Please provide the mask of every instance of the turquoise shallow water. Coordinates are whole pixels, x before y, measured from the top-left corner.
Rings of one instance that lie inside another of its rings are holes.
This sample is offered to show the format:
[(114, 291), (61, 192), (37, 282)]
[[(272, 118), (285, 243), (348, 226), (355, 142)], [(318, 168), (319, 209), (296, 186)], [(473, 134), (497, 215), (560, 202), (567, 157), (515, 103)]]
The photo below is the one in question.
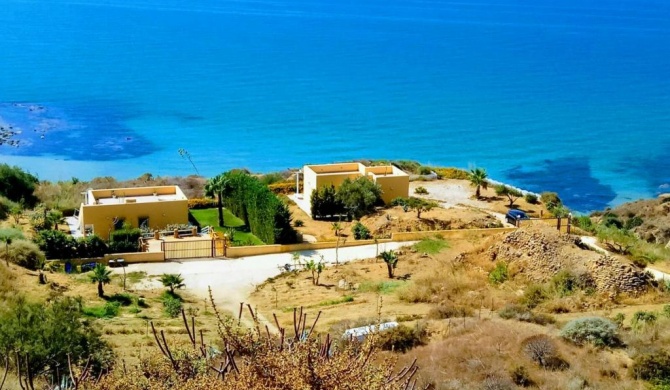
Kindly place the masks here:
[(266, 172), (313, 163), (360, 158), (418, 159), (428, 164), (486, 167), (492, 177), (530, 190), (557, 190), (568, 205), (583, 212), (670, 190), (670, 5), (662, 1), (537, 1), (530, 5), (520, 1), (467, 2), (392, 0), (327, 1), (103, 0), (2, 0), (0, 15), (0, 126), (13, 126), (19, 146), (0, 145), (0, 160), (21, 166), (46, 179), (88, 178), (106, 174), (128, 179), (146, 172), (161, 175), (194, 174), (193, 166), (178, 154), (179, 147), (188, 150), (199, 172), (209, 176), (238, 166)]

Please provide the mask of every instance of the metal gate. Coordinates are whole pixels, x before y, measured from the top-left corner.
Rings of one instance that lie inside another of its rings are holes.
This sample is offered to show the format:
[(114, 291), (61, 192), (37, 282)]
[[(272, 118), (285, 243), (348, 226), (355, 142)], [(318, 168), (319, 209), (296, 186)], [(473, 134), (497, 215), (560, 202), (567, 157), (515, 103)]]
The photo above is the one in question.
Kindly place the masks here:
[(175, 259), (200, 258), (215, 257), (224, 257), (226, 252), (225, 244), (223, 239), (203, 239), (201, 240), (190, 240), (168, 241), (163, 241), (161, 244), (161, 249), (164, 253), (166, 260)]

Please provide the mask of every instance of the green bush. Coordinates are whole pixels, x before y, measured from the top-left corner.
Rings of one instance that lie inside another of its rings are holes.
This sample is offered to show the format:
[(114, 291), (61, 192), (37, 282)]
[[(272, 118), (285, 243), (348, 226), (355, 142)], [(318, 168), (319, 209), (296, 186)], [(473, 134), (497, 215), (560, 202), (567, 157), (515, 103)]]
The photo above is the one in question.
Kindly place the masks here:
[(555, 323), (555, 320), (553, 316), (533, 312), (525, 307), (519, 305), (509, 304), (504, 307), (497, 312), (499, 316), (504, 319), (512, 319), (524, 322), (533, 323), (540, 325), (545, 325)]
[(428, 190), (424, 187), (422, 186), (418, 186), (420, 187), (415, 188), (414, 193), (416, 194), (425, 195), (429, 194)]
[(12, 201), (25, 203), (26, 206), (30, 207), (36, 204), (37, 199), (34, 193), (36, 187), (39, 182), (38, 178), (31, 174), (24, 171), (19, 167), (15, 166), (13, 167), (6, 164), (0, 164), (0, 196), (3, 196)]
[(449, 243), (443, 239), (439, 238), (425, 238), (412, 246), (417, 252), (429, 254), (435, 254), (439, 253), (444, 249), (449, 247)]
[(537, 204), (538, 202), (538, 197), (536, 194), (530, 193), (526, 193), (526, 194), (524, 197), (525, 201), (530, 204)]
[(110, 237), (109, 241), (114, 243), (119, 242), (131, 242), (137, 245), (137, 243), (142, 234), (141, 230), (138, 228), (123, 228), (121, 229), (115, 230), (110, 233)]
[(560, 333), (561, 337), (578, 345), (583, 345), (589, 343), (601, 347), (614, 347), (621, 344), (618, 334), (618, 326), (613, 322), (605, 318), (597, 317), (585, 317), (569, 321), (563, 328)]
[(633, 358), (633, 362), (630, 368), (631, 375), (636, 379), (640, 379), (650, 382), (655, 385), (662, 386), (670, 386), (670, 353), (664, 350), (659, 349), (651, 352), (639, 354)]
[(11, 242), (7, 249), (8, 249), (8, 260), (22, 267), (33, 270), (41, 269), (45, 260), (45, 255), (36, 244), (30, 241), (20, 239)]
[(77, 252), (78, 248), (77, 243), (72, 237), (58, 230), (41, 230), (38, 234), (35, 240), (39, 247), (45, 254), (47, 259), (71, 259), (77, 257)]
[(542, 192), (540, 196), (541, 201), (547, 208), (549, 210), (562, 205), (562, 202), (557, 193), (553, 192)]
[(365, 176), (361, 176), (353, 180), (346, 178), (337, 190), (336, 198), (342, 205), (349, 215), (355, 218), (359, 218), (374, 211), (374, 207), (383, 203), (381, 196), (382, 191), (380, 185), (374, 182)]
[(523, 295), (520, 302), (530, 309), (532, 309), (536, 307), (543, 302), (549, 298), (549, 294), (544, 286), (537, 284), (530, 284), (525, 290)]
[(631, 325), (633, 329), (638, 331), (656, 324), (658, 317), (656, 313), (647, 311), (639, 311), (633, 314), (631, 321)]
[(444, 319), (453, 318), (468, 317), (473, 315), (473, 311), (471, 308), (463, 306), (457, 306), (444, 303), (446, 304), (441, 304), (430, 309), (427, 316), (433, 319)]
[(589, 232), (594, 233), (596, 229), (596, 225), (595, 225), (590, 217), (586, 215), (582, 215), (584, 216), (580, 216), (574, 217), (572, 219), (572, 225), (585, 231)]
[(633, 216), (625, 221), (624, 228), (624, 229), (629, 230), (642, 225), (644, 221), (641, 217), (637, 216)]
[[(35, 375), (37, 384), (56, 383), (60, 383), (62, 376), (67, 375), (68, 360), (80, 364), (91, 357), (91, 374), (94, 378), (114, 362), (113, 351), (91, 324), (82, 318), (81, 299), (60, 297), (48, 302), (30, 303), (23, 297), (19, 296), (0, 306), (0, 356), (24, 356), (31, 372)], [(24, 364), (22, 370), (25, 376), (26, 368)], [(12, 362), (14, 372), (18, 371)]]
[(432, 172), (431, 168), (427, 166), (421, 166), (419, 169), (419, 175), (430, 175)]
[(365, 226), (359, 221), (357, 221), (352, 228), (352, 233), (353, 235), (355, 240), (363, 240), (368, 239), (371, 237), (369, 229)]
[(2, 228), (4, 229), (0, 229), (0, 242), (5, 242), (9, 240), (12, 241), (14, 240), (25, 239), (23, 232), (21, 230), (12, 228)]
[(390, 203), (389, 204), (390, 207), (402, 206), (406, 206), (409, 199), (401, 197), (397, 197), (393, 199), (392, 199)]
[(402, 324), (397, 327), (379, 332), (377, 342), (379, 346), (382, 350), (386, 350), (400, 352), (405, 352), (417, 346), (425, 344), (427, 333), (423, 326), (418, 325), (413, 328)]
[(575, 274), (568, 270), (561, 270), (551, 278), (550, 285), (553, 290), (558, 296), (563, 297), (570, 295), (577, 291), (579, 288), (579, 278)]
[(503, 283), (508, 280), (509, 276), (508, 268), (506, 262), (498, 262), (493, 270), (489, 273), (488, 278), (490, 283), (495, 284), (499, 284)]
[(161, 296), (161, 301), (164, 307), (164, 311), (166, 315), (172, 318), (175, 318), (181, 314), (182, 306), (182, 301), (180, 297), (176, 294), (165, 291)]
[(670, 305), (664, 305), (662, 311), (662, 315), (666, 317), (666, 318), (670, 318)]
[(11, 214), (12, 210), (16, 208), (17, 204), (6, 198), (2, 196), (0, 196), (0, 220), (4, 220), (5, 219)]
[(331, 184), (330, 186), (323, 186), (317, 189), (313, 190), (310, 200), (310, 209), (314, 219), (318, 219), (340, 215), (344, 213), (344, 209), (342, 204), (336, 197), (336, 188)]
[(468, 171), (462, 169), (456, 168), (446, 168), (440, 167), (431, 169), (437, 174), (439, 179), (449, 179), (468, 180), (469, 178)]
[(77, 240), (78, 248), (77, 252), (80, 258), (91, 258), (102, 257), (109, 252), (109, 248), (107, 244), (103, 239), (96, 235), (90, 235), (86, 237), (83, 237)]

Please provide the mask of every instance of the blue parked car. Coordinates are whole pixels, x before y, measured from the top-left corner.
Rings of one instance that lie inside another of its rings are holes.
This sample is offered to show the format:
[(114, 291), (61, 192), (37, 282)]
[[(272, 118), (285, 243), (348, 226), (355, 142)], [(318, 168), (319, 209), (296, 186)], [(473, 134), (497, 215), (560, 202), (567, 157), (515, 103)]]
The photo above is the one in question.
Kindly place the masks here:
[(530, 218), (526, 213), (520, 210), (512, 209), (510, 210), (509, 210), (505, 217), (506, 221), (516, 226), (517, 220), (529, 220)]

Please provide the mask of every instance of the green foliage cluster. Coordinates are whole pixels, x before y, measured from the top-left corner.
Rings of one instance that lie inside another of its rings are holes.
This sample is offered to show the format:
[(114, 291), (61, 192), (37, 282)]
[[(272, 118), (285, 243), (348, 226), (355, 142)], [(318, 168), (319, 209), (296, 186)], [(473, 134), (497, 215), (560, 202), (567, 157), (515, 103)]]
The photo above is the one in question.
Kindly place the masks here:
[(584, 290), (591, 293), (595, 288), (595, 283), (588, 274), (578, 274), (570, 270), (563, 269), (553, 276), (549, 284), (550, 289), (557, 297), (563, 297), (571, 295), (579, 290)]
[(417, 218), (421, 218), (421, 212), (427, 212), (438, 206), (436, 202), (420, 198), (415, 197), (411, 197), (405, 201), (404, 207), (411, 209), (417, 212)]
[(166, 287), (169, 288), (170, 292), (174, 295), (174, 290), (179, 289), (185, 287), (184, 280), (181, 276), (181, 274), (163, 274), (160, 279), (162, 284)]
[(562, 201), (556, 192), (542, 192), (540, 195), (540, 200), (546, 207), (551, 213), (551, 210), (557, 207), (562, 206)]
[(427, 333), (426, 328), (418, 324), (413, 328), (402, 324), (399, 326), (379, 332), (377, 342), (379, 347), (383, 350), (401, 352), (405, 352), (415, 347), (425, 344), (427, 340)]
[(567, 323), (562, 329), (560, 333), (561, 337), (577, 345), (592, 344), (599, 347), (614, 347), (620, 345), (621, 341), (618, 335), (618, 326), (612, 321), (608, 319), (600, 317), (586, 317), (573, 320)]
[(429, 192), (426, 188), (422, 186), (419, 186), (415, 188), (414, 193), (417, 194), (421, 195), (425, 195), (429, 194)]
[(509, 273), (507, 264), (504, 262), (497, 262), (495, 268), (489, 273), (488, 278), (490, 283), (495, 284), (499, 284), (503, 283), (509, 279)]
[(530, 204), (537, 204), (538, 202), (538, 197), (536, 194), (528, 192), (524, 197), (525, 201)]
[(347, 213), (357, 219), (374, 211), (374, 207), (382, 203), (381, 197), (382, 191), (380, 185), (372, 181), (365, 177), (361, 176), (353, 180), (346, 178), (337, 190), (336, 198), (342, 205)]
[(85, 316), (96, 318), (113, 318), (119, 315), (120, 308), (121, 304), (115, 301), (111, 301), (99, 306), (83, 307), (82, 312)]
[[(91, 356), (92, 375), (96, 375), (113, 364), (113, 352), (107, 343), (105, 343), (93, 325), (82, 318), (81, 299), (59, 298), (46, 303), (30, 303), (24, 298), (20, 296), (0, 307), (0, 359), (8, 356), (16, 372), (16, 355), (20, 356), (22, 376), (32, 383), (41, 378), (57, 383), (67, 374), (68, 355), (73, 363), (82, 367), (87, 359)], [(28, 368), (33, 378), (27, 378)]]
[(205, 209), (217, 207), (217, 204), (216, 200), (209, 198), (195, 198), (191, 199), (188, 199), (188, 206), (189, 210), (196, 209), (196, 210), (201, 209)]
[(0, 220), (5, 219), (10, 215), (14, 214), (20, 207), (19, 203), (11, 201), (5, 197), (0, 196)]
[(633, 359), (633, 363), (630, 368), (631, 375), (635, 378), (647, 381), (664, 389), (670, 386), (670, 354), (668, 351), (661, 349), (657, 349), (649, 352), (636, 355)]
[[(7, 260), (25, 268), (32, 270), (41, 269), (45, 260), (45, 255), (36, 244), (31, 241), (22, 239), (12, 240), (10, 244), (7, 246), (5, 256), (7, 256)], [(2, 248), (4, 253), (4, 248)]]
[(45, 254), (47, 259), (62, 259), (85, 258), (92, 258), (101, 257), (110, 252), (108, 245), (98, 235), (91, 235), (77, 239), (76, 240), (71, 236), (57, 230), (44, 230), (39, 232), (35, 239), (40, 248)]
[(24, 171), (20, 168), (16, 166), (13, 167), (4, 163), (0, 165), (0, 195), (14, 202), (19, 202), (24, 204), (29, 207), (33, 206), (37, 203), (37, 199), (34, 194), (36, 186), (39, 182), (37, 178), (33, 175)]
[(364, 225), (359, 221), (358, 221), (353, 225), (352, 229), (352, 233), (354, 237), (355, 240), (365, 240), (370, 238), (371, 237), (370, 230)]
[(120, 253), (137, 252), (140, 250), (139, 245), (139, 240), (142, 234), (141, 230), (139, 228), (125, 227), (115, 230), (110, 233), (110, 237), (108, 245), (110, 253)]
[(481, 188), (487, 189), (489, 184), (488, 179), (488, 175), (485, 169), (481, 168), (474, 167), (469, 170), (468, 175), (468, 179), (470, 182), (471, 186), (476, 188), (476, 192), (475, 196), (480, 199), (481, 193)]
[(292, 217), (287, 204), (281, 200), (256, 178), (240, 171), (231, 171), (224, 174), (227, 183), (227, 189), (222, 194), (224, 202), (231, 212), (244, 221), (254, 235), (267, 244), (285, 244), (297, 242), (297, 233), (293, 228), (291, 224)]
[(437, 319), (443, 319), (464, 317), (468, 317), (473, 315), (473, 311), (471, 308), (464, 306), (454, 305), (447, 303), (442, 303), (442, 304), (432, 307), (428, 314), (428, 318)]
[(337, 196), (337, 191), (333, 185), (319, 187), (313, 191), (310, 200), (310, 204), (312, 215), (314, 219), (319, 219), (341, 215), (344, 211), (344, 207), (338, 199)]
[(468, 171), (462, 169), (450, 167), (435, 167), (431, 169), (437, 174), (439, 179), (447, 179), (468, 180), (469, 178)]
[(631, 320), (631, 326), (633, 330), (637, 331), (641, 331), (656, 324), (658, 319), (658, 315), (654, 312), (646, 311), (638, 311), (634, 313), (634, 314)]
[(539, 313), (536, 313), (524, 306), (512, 304), (508, 304), (498, 311), (499, 316), (504, 319), (512, 319), (524, 322), (534, 323), (540, 325), (555, 324), (555, 319), (551, 316)]
[(161, 296), (161, 301), (163, 305), (164, 309), (164, 313), (171, 318), (175, 318), (181, 314), (182, 306), (182, 299), (176, 294), (172, 293), (169, 291), (165, 291)]
[(10, 228), (3, 228), (1, 229), (0, 230), (0, 242), (5, 242), (9, 241), (10, 242), (14, 240), (22, 239), (26, 239), (23, 233), (20, 229)]
[(531, 309), (535, 308), (550, 297), (550, 295), (546, 287), (542, 285), (536, 284), (532, 284), (527, 286), (521, 299), (521, 303), (527, 307)]

